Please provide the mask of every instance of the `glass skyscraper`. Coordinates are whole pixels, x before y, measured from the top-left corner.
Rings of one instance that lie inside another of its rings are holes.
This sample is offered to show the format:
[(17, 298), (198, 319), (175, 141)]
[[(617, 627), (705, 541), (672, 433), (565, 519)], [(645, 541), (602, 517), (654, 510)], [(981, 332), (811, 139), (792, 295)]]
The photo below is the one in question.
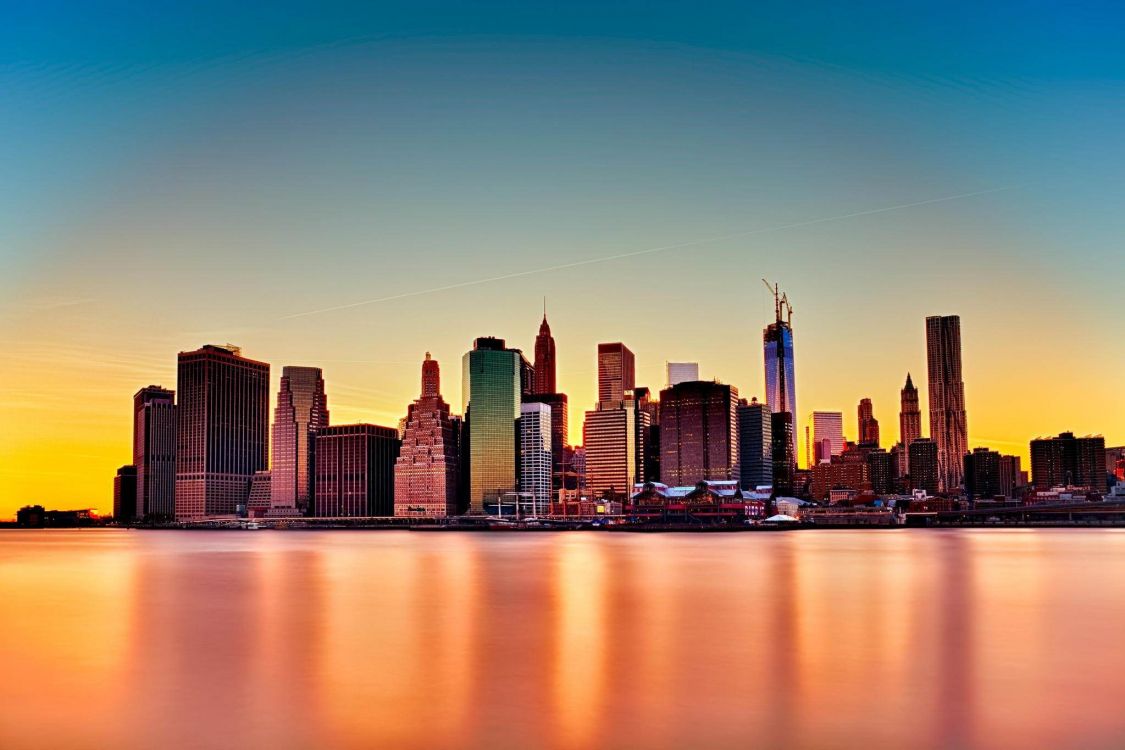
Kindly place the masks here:
[(474, 349), (463, 356), (463, 402), (468, 436), (469, 512), (481, 513), (496, 506), (504, 494), (518, 491), (518, 420), (520, 416), (523, 372), (525, 359), (520, 351), (506, 348), (504, 339), (484, 337), (474, 341)]
[[(771, 413), (787, 412), (793, 415), (797, 414), (795, 377), (793, 335), (791, 324), (779, 318), (765, 328), (763, 336), (766, 396)], [(797, 431), (794, 429), (792, 440), (792, 456), (797, 457)]]

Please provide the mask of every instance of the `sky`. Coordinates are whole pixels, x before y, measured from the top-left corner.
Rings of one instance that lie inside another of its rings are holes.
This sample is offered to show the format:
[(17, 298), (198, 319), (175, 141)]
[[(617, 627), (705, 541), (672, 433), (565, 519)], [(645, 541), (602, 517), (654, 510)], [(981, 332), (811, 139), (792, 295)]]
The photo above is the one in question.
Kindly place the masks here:
[(3, 2), (0, 56), (0, 518), (29, 503), (111, 511), (113, 472), (131, 460), (131, 394), (148, 383), (175, 387), (176, 352), (229, 341), (273, 365), (274, 395), (282, 365), (323, 366), (333, 421), (395, 424), (418, 393), (420, 361), (428, 350), (442, 363), (445, 399), (460, 406), (460, 360), (476, 336), (496, 335), (531, 353), (544, 298), (557, 343), (560, 388), (569, 394), (572, 436), (596, 398), (596, 343), (622, 340), (637, 354), (638, 384), (662, 387), (665, 361), (699, 361), (703, 376), (734, 384), (743, 396), (763, 396), (761, 330), (772, 318), (772, 299), (759, 279), (777, 280), (793, 302), (799, 421), (814, 409), (844, 411), (846, 435), (855, 438), (857, 401), (870, 396), (886, 443), (898, 438), (898, 395), (909, 370), (926, 404), (924, 317), (960, 314), (970, 443), (1027, 456), (1029, 438), (1070, 430), (1125, 444), (1122, 273), (1125, 269), (1125, 10), (1111, 3), (457, 3)]

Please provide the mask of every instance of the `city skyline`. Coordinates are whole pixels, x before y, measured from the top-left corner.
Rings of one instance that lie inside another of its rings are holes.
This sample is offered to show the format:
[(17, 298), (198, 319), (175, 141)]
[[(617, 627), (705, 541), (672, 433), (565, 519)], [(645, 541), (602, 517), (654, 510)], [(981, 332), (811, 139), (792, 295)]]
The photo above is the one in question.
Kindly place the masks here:
[[(845, 12), (837, 3), (794, 10), (741, 4), (634, 12), (573, 6), (426, 10), (405, 6), (270, 12), (248, 7), (153, 9), (150, 14), (114, 13), (111, 25), (92, 4), (28, 5), (3, 29), (5, 134), (0, 149), (10, 179), (0, 209), (0, 518), (27, 502), (108, 508), (107, 478), (128, 459), (130, 435), (121, 418), (125, 396), (148, 384), (175, 389), (175, 352), (229, 340), (271, 365), (270, 408), (285, 364), (322, 367), (335, 422), (395, 424), (417, 394), (414, 367), (426, 350), (451, 367), (478, 335), (502, 336), (530, 356), (545, 295), (557, 350), (557, 388), (568, 395), (571, 443), (595, 400), (595, 343), (623, 341), (637, 354), (637, 382), (659, 390), (666, 362), (699, 362), (701, 372), (764, 402), (759, 336), (773, 313), (759, 278), (777, 280), (795, 303), (798, 439), (812, 410), (842, 411), (851, 437), (857, 399), (870, 396), (889, 443), (905, 371), (926, 391), (921, 318), (960, 314), (970, 444), (1028, 457), (1028, 440), (1038, 435), (1103, 433), (1108, 444), (1125, 444), (1125, 408), (1116, 375), (1125, 367), (1119, 336), (1120, 218), (1125, 160), (1118, 14), (1005, 6), (993, 13), (956, 3), (939, 18), (917, 16), (892, 3)], [(1040, 341), (1066, 342), (1067, 357), (1039, 356)], [(685, 303), (700, 298), (740, 300), (727, 308)], [(446, 402), (461, 404), (460, 383), (451, 378)]]

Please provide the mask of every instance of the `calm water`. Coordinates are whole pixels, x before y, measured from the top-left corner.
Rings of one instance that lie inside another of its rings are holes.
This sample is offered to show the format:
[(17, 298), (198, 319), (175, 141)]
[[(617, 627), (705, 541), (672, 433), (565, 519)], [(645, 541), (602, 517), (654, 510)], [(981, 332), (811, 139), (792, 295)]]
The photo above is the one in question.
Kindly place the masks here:
[(943, 748), (1125, 748), (1125, 532), (1106, 530), (827, 532), (719, 535), (545, 534), (425, 534), (405, 532), (136, 532), (95, 530), (40, 532), (0, 531), (0, 748), (616, 747)]

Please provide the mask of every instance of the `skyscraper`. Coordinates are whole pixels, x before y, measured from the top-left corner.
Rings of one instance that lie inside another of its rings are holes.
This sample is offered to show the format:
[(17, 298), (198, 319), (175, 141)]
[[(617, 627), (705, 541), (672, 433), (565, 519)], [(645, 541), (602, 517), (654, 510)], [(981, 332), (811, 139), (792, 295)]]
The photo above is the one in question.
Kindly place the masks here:
[(623, 344), (619, 343), (603, 343), (598, 345), (598, 394), (599, 402), (621, 402), (635, 387), (635, 355)]
[(583, 427), (583, 437), (585, 461), (585, 485), (592, 497), (600, 497), (611, 491), (619, 495), (630, 494), (638, 475), (636, 463), (637, 457), (635, 403), (630, 400), (599, 402), (593, 411), (586, 411)]
[(705, 480), (740, 480), (737, 412), (738, 406), (738, 393), (735, 387), (714, 382), (686, 381), (661, 391), (660, 443), (661, 447), (661, 482), (671, 486), (689, 486)]
[(272, 462), (270, 484), (270, 504), (272, 512), (291, 513), (305, 513), (309, 511), (312, 492), (314, 460), (313, 454), (315, 432), (329, 424), (329, 414), (321, 369), (314, 367), (287, 366), (283, 369), (275, 412), (272, 437)]
[(531, 370), (520, 350), (506, 348), (504, 339), (481, 337), (474, 342), (474, 349), (463, 356), (463, 389), (464, 411), (468, 434), (469, 510), (475, 513), (485, 513), (486, 507), (493, 508), (505, 494), (518, 491), (517, 455), (518, 447), (517, 428), (523, 391), (524, 373)]
[(909, 445), (915, 440), (921, 437), (922, 421), (918, 391), (912, 382), (910, 373), (908, 373), (905, 384), (901, 391), (900, 422), (900, 440), (903, 446), (903, 473), (909, 474)]
[(738, 425), (740, 484), (743, 489), (751, 490), (763, 486), (771, 486), (773, 481), (771, 416), (768, 405), (759, 402), (754, 397), (749, 403), (742, 401), (737, 408)]
[(895, 489), (896, 470), (895, 457), (889, 452), (880, 448), (876, 448), (867, 453), (866, 460), (871, 488), (874, 493), (881, 496), (894, 493)]
[(767, 402), (772, 413), (788, 412), (791, 416), (789, 422), (792, 445), (788, 453), (795, 462), (798, 455), (797, 432), (794, 422), (797, 413), (793, 334), (791, 322), (792, 310), (785, 295), (780, 294), (776, 284), (773, 289), (775, 301), (775, 321), (767, 326), (763, 332), (764, 364)]
[(532, 402), (522, 404), (520, 420), (520, 444), (519, 485), (521, 513), (528, 512), (536, 516), (544, 515), (549, 511), (552, 495), (552, 479), (553, 469), (551, 449), (551, 407), (543, 403)]
[(1108, 485), (1108, 477), (1105, 470), (1105, 442), (1103, 436), (1076, 437), (1072, 432), (1064, 432), (1056, 437), (1035, 439), (1030, 442), (1032, 481), (1037, 490), (1045, 490), (1060, 486), (1086, 487), (1095, 492), (1106, 492)]
[(270, 366), (266, 363), (244, 358), (237, 347), (205, 345), (197, 351), (179, 353), (176, 414), (177, 432), (175, 514), (179, 520), (236, 513), (246, 505), (251, 480), (257, 471), (267, 469), (269, 450), (268, 412)]
[(139, 519), (171, 519), (175, 514), (177, 430), (173, 391), (155, 385), (151, 385), (139, 390), (134, 396), (133, 409), (133, 464), (136, 468), (136, 493), (135, 516)]
[(843, 453), (845, 445), (843, 433), (843, 416), (842, 412), (815, 411), (810, 414), (806, 431), (806, 462), (810, 468), (820, 463), (827, 462), (834, 456), (838, 456)]
[(459, 446), (459, 422), (451, 417), (450, 408), (440, 394), (440, 370), (438, 362), (427, 352), (422, 365), (421, 396), (409, 406), (400, 451), (394, 467), (394, 515), (401, 516), (445, 517), (458, 514)]
[(871, 398), (864, 398), (859, 402), (858, 411), (858, 444), (878, 448), (880, 443), (879, 421), (874, 417)]
[(911, 468), (910, 481), (912, 489), (921, 489), (932, 495), (939, 491), (939, 481), (938, 476), (939, 470), (937, 442), (932, 439), (920, 438), (913, 441), (908, 448), (910, 456), (909, 460)]
[(794, 492), (796, 463), (793, 451), (795, 442), (793, 438), (794, 428), (792, 414), (787, 411), (771, 413), (771, 426), (773, 477), (773, 496), (791, 496)]
[(545, 311), (534, 346), (534, 383), (533, 394), (552, 394), (556, 392), (556, 376), (555, 343), (546, 316)]
[(967, 420), (962, 369), (960, 322), (959, 316), (932, 316), (926, 318), (928, 380), (929, 388), (930, 435), (938, 447), (938, 481), (940, 491), (952, 491), (959, 487), (963, 479), (963, 457), (967, 451)]
[(394, 516), (394, 467), (401, 446), (396, 428), (364, 424), (325, 426), (315, 434), (315, 448), (314, 515), (323, 517)]
[(119, 468), (114, 478), (113, 495), (113, 519), (119, 523), (131, 521), (137, 516), (136, 510), (137, 498), (137, 466), (127, 465)]
[(967, 496), (970, 500), (991, 499), (996, 496), (1005, 494), (1001, 479), (1001, 456), (997, 451), (992, 451), (985, 447), (979, 447), (963, 456), (964, 472), (964, 483)]
[(684, 382), (698, 381), (700, 379), (698, 363), (692, 362), (666, 362), (667, 378), (667, 387), (671, 387)]

